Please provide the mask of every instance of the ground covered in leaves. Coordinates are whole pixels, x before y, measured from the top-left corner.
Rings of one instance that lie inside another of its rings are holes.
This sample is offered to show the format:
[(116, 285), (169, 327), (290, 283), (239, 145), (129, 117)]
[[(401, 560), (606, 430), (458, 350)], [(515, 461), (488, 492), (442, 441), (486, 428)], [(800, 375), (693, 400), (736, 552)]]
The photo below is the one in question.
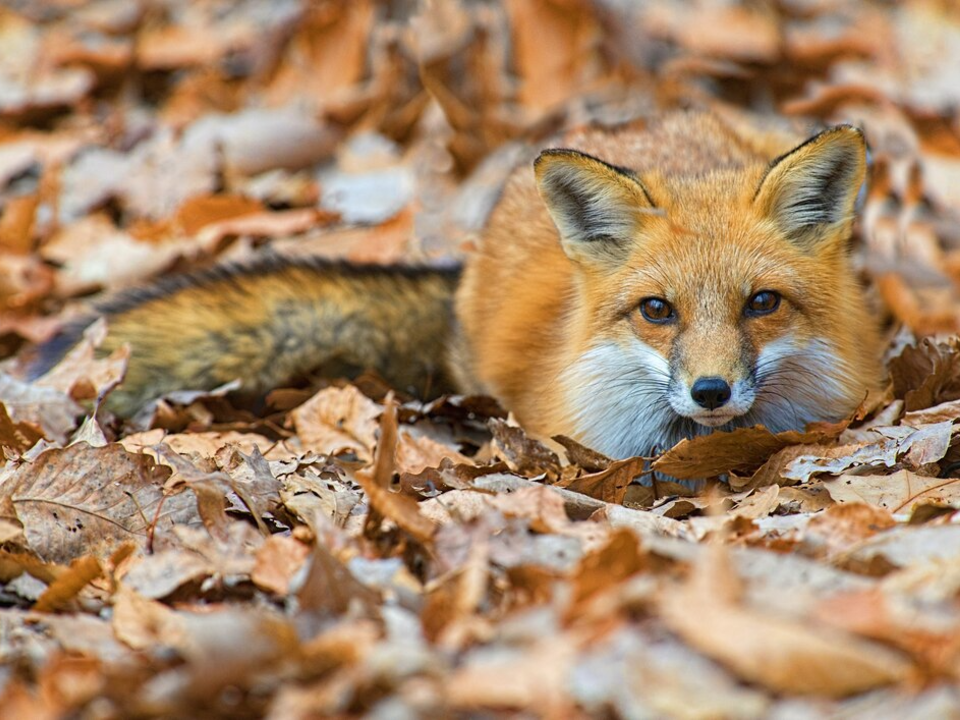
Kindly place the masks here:
[(375, 378), (274, 392), (261, 415), (233, 407), (223, 392), (175, 394), (123, 424), (98, 405), (123, 377), (125, 354), (96, 355), (102, 325), (41, 381), (27, 384), (15, 358), (0, 376), (0, 717), (496, 717), (956, 717), (960, 712), (960, 344), (960, 15), (950, 2), (825, 0), (633, 2), (610, 0), (401, 1), (11, 0), (0, 11), (0, 349), (12, 359), (83, 310), (89, 295), (269, 250), (378, 262), (451, 262), (467, 250), (516, 157), (560, 128), (586, 122), (612, 123), (686, 105), (862, 125), (871, 145), (871, 177), (856, 235), (857, 261), (888, 330), (890, 385), (844, 422), (776, 436), (758, 428), (681, 443), (653, 463), (674, 478), (708, 478), (694, 490), (645, 475), (643, 458), (613, 461), (561, 437), (552, 448), (530, 439), (489, 399), (450, 397), (425, 405), (391, 391)]

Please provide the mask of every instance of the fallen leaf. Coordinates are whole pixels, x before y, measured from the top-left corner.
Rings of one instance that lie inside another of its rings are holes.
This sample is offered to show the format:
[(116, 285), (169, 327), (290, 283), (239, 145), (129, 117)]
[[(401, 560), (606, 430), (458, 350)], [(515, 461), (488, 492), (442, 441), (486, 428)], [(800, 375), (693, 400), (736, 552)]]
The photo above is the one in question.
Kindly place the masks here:
[(645, 474), (648, 461), (644, 458), (632, 458), (624, 460), (612, 462), (607, 468), (598, 472), (578, 477), (568, 481), (562, 481), (557, 485), (573, 492), (582, 493), (602, 501), (617, 504), (621, 504), (631, 483), (637, 478)]
[(810, 432), (803, 433), (792, 431), (775, 434), (761, 426), (737, 429), (729, 432), (720, 431), (682, 441), (655, 460), (652, 466), (654, 470), (681, 479), (699, 479), (718, 476), (731, 471), (741, 475), (753, 472), (775, 453), (790, 445), (823, 443), (835, 439), (846, 426), (842, 423), (836, 426), (814, 429)]
[(97, 449), (81, 443), (62, 449), (48, 449), (32, 462), (21, 464), (3, 484), (3, 494), (11, 499), (31, 548), (47, 561), (66, 563), (85, 555), (104, 559), (125, 542), (132, 541), (140, 548), (145, 548), (151, 528), (166, 530), (172, 523), (197, 523), (196, 502), (190, 493), (165, 497), (161, 487), (168, 474), (167, 470), (158, 466), (147, 456), (130, 454), (117, 443)]
[(693, 646), (729, 668), (745, 681), (757, 684), (779, 693), (841, 697), (907, 680), (912, 667), (903, 657), (881, 645), (811, 623), (801, 618), (782, 617), (762, 609), (745, 607), (739, 598), (738, 582), (723, 553), (706, 553), (694, 572), (694, 577), (683, 587), (665, 594), (659, 606), (659, 611), (667, 625)]
[(377, 419), (382, 411), (381, 407), (364, 396), (353, 385), (342, 388), (326, 388), (289, 414), (294, 426), (304, 446), (318, 453), (338, 454), (348, 450), (364, 460), (372, 460), (376, 439)]
[(919, 503), (935, 501), (960, 504), (960, 479), (922, 476), (907, 470), (901, 470), (889, 475), (869, 475), (847, 474), (824, 482), (824, 486), (832, 499), (838, 503), (860, 502), (884, 508), (893, 513), (911, 512)]
[(890, 361), (890, 370), (896, 396), (904, 399), (906, 411), (910, 412), (933, 407), (942, 403), (960, 399), (960, 349), (956, 340), (943, 343), (937, 343), (929, 339), (924, 339), (918, 345), (905, 347), (899, 356)]
[(552, 479), (560, 474), (560, 463), (555, 453), (537, 440), (528, 437), (521, 427), (510, 425), (498, 418), (490, 418), (489, 424), (494, 440), (494, 446), (512, 471), (521, 475), (534, 476), (545, 474)]
[(372, 469), (358, 472), (355, 479), (364, 491), (370, 506), (365, 524), (365, 534), (375, 534), (383, 519), (390, 519), (420, 544), (430, 543), (436, 530), (435, 524), (420, 512), (417, 502), (409, 497), (389, 490), (393, 476), (397, 441), (397, 404), (390, 398), (380, 420), (380, 437)]
[(96, 558), (89, 556), (84, 556), (72, 561), (67, 569), (58, 575), (36, 602), (34, 609), (39, 612), (50, 612), (67, 608), (73, 599), (93, 580), (101, 576), (103, 572), (100, 562)]
[(310, 548), (293, 538), (274, 535), (268, 538), (262, 547), (256, 553), (256, 563), (250, 578), (259, 587), (282, 597), (289, 593), (294, 576), (298, 573), (310, 554)]

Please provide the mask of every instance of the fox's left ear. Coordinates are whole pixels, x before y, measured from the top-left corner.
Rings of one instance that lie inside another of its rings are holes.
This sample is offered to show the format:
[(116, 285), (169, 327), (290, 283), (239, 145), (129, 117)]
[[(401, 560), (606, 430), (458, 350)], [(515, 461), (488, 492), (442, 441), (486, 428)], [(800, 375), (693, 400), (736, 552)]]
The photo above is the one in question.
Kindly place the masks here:
[(602, 267), (618, 266), (631, 247), (637, 233), (655, 210), (646, 189), (633, 174), (579, 151), (563, 149), (544, 150), (537, 159), (534, 166), (538, 190), (560, 235), (561, 244), (566, 255), (579, 263)]
[(823, 241), (845, 235), (854, 215), (855, 202), (864, 179), (866, 168), (866, 146), (861, 130), (848, 125), (842, 125), (824, 131), (774, 161), (761, 182), (755, 196), (755, 201), (762, 212), (773, 220), (790, 240), (805, 250), (814, 251)]

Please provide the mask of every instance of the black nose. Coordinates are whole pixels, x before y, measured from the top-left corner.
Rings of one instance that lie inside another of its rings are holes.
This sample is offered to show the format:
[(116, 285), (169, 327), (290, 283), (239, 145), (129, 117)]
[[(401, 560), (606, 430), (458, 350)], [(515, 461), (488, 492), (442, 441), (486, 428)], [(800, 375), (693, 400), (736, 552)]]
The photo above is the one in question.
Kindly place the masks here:
[(691, 396), (696, 403), (703, 407), (713, 410), (726, 404), (731, 396), (731, 389), (726, 381), (718, 377), (703, 377), (696, 380), (691, 388)]

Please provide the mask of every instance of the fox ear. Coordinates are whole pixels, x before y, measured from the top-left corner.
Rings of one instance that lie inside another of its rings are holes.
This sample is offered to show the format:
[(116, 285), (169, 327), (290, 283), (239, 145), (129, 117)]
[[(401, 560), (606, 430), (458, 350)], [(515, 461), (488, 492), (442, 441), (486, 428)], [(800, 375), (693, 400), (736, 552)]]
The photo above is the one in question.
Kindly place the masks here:
[(844, 236), (854, 215), (855, 202), (864, 179), (866, 167), (866, 146), (861, 130), (847, 124), (829, 129), (811, 138), (793, 150), (772, 162), (755, 195), (755, 201), (764, 214), (774, 220), (788, 238), (803, 249), (813, 251), (822, 241), (837, 237), (838, 233)]
[(563, 249), (570, 258), (576, 261), (608, 264), (622, 260), (643, 220), (655, 208), (647, 192), (639, 180), (627, 172), (588, 155), (573, 150), (553, 149), (543, 151), (535, 162), (534, 167), (539, 192), (559, 232)]

